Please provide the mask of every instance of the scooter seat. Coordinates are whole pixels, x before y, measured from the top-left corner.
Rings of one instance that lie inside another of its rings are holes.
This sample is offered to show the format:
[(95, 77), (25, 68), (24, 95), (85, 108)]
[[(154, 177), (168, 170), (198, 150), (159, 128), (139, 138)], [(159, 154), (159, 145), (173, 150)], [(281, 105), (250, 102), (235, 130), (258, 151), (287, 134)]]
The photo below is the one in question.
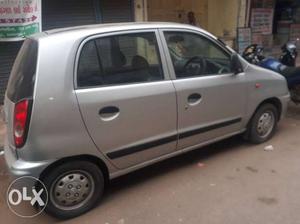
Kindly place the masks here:
[(282, 74), (286, 79), (288, 83), (289, 88), (293, 88), (292, 87), (300, 84), (300, 67), (289, 67), (285, 66), (285, 68), (281, 70), (280, 74)]
[(281, 73), (284, 77), (287, 77), (300, 76), (300, 67), (292, 67), (284, 66), (281, 70), (280, 74)]

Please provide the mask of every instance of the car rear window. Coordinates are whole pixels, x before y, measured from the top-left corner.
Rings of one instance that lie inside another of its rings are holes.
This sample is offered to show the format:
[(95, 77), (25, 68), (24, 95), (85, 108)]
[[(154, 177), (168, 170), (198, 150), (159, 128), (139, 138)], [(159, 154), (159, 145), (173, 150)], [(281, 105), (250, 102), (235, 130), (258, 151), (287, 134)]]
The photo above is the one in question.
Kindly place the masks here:
[(11, 72), (7, 88), (7, 97), (14, 102), (17, 102), (25, 98), (33, 98), (33, 93), (35, 78), (37, 59), (38, 45), (36, 41), (30, 39), (26, 39), (23, 44), (18, 54)]

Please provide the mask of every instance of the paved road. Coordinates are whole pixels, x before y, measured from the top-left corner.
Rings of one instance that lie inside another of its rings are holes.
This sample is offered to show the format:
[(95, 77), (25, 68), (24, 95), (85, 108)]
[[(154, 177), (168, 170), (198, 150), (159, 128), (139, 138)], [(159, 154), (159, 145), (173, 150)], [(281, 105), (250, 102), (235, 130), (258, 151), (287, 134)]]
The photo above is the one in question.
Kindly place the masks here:
[[(236, 137), (158, 164), (121, 178), (113, 182), (102, 203), (96, 208), (87, 214), (72, 220), (61, 222), (62, 223), (133, 224), (171, 224), (180, 223), (197, 224), (201, 223), (212, 224), (299, 224), (300, 218), (300, 108), (294, 107), (290, 109), (289, 117), (280, 124), (278, 132), (274, 138), (268, 143), (256, 146), (248, 144)], [(2, 158), (0, 158), (0, 218), (8, 223), (52, 223), (58, 221), (44, 214), (32, 220), (21, 219), (12, 214), (5, 205), (5, 192), (9, 181)], [(274, 151), (265, 151), (264, 147), (270, 145), (274, 146)]]

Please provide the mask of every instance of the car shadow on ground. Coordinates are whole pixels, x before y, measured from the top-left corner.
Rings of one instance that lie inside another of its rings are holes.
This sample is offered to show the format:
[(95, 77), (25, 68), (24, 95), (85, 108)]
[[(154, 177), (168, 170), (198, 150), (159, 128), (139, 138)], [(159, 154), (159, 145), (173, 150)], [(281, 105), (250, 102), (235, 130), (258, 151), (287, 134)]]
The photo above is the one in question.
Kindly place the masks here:
[[(128, 189), (151, 180), (151, 179), (156, 178), (171, 173), (189, 166), (192, 164), (196, 164), (200, 161), (205, 161), (214, 156), (240, 150), (244, 150), (248, 147), (255, 146), (248, 142), (243, 139), (242, 135), (238, 135), (233, 137), (232, 137), (197, 149), (165, 160), (154, 164), (133, 172), (112, 180), (107, 188), (103, 199), (101, 204), (107, 203), (114, 198), (113, 195), (119, 194)], [(294, 117), (293, 112), (300, 110), (300, 107), (294, 106), (288, 111), (288, 117), (296, 120), (298, 119)], [(274, 137), (280, 135), (284, 128), (281, 124), (284, 122), (280, 122), (278, 126), (277, 130)], [(296, 114), (300, 114), (300, 112)]]
[(104, 204), (112, 200), (112, 195), (123, 192), (127, 189), (143, 183), (157, 177), (171, 173), (175, 171), (191, 165), (192, 164), (196, 164), (200, 161), (204, 161), (213, 156), (217, 154), (223, 154), (221, 153), (231, 152), (235, 150), (241, 150), (241, 145), (251, 145), (244, 141), (240, 135), (239, 135), (201, 148), (188, 152), (166, 160), (157, 163), (149, 166), (112, 180), (108, 187), (107, 191), (103, 199), (102, 204)]

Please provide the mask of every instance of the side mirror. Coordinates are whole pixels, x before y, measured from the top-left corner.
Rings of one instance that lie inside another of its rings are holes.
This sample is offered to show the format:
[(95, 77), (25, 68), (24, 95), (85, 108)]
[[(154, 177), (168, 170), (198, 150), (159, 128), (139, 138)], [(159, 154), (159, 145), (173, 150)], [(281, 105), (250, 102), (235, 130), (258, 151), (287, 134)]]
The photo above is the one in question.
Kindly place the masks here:
[(231, 59), (231, 70), (234, 74), (238, 74), (243, 72), (243, 67), (241, 62), (240, 61), (239, 57), (237, 53), (233, 53), (235, 54), (232, 54)]

